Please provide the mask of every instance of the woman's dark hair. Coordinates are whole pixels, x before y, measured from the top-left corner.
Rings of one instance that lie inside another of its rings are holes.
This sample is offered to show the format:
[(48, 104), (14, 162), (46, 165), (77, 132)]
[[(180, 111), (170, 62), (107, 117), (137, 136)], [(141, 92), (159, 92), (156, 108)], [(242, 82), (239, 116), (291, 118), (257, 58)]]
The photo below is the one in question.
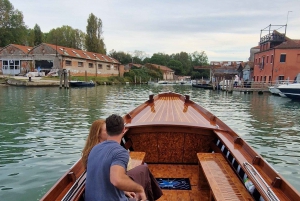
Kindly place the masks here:
[(108, 135), (113, 136), (120, 135), (124, 128), (124, 121), (122, 117), (118, 115), (114, 114), (113, 114), (106, 118), (106, 130)]

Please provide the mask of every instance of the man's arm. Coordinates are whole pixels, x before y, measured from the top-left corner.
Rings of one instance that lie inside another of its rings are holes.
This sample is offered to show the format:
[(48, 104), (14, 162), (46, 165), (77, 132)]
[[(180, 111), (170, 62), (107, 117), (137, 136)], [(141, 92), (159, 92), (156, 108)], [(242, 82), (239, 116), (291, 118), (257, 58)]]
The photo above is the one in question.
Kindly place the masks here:
[(144, 193), (144, 190), (142, 186), (135, 182), (128, 176), (126, 174), (125, 170), (122, 166), (116, 165), (114, 165), (110, 167), (110, 181), (114, 186), (120, 190), (124, 191), (140, 193)]

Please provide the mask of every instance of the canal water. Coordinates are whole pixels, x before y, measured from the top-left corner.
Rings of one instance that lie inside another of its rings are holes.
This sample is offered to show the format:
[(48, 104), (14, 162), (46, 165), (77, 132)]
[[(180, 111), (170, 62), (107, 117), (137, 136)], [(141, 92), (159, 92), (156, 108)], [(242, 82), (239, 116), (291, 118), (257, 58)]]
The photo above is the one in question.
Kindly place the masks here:
[(0, 200), (6, 201), (29, 200), (39, 200), (49, 189), (79, 158), (92, 122), (97, 119), (106, 117), (113, 113), (123, 115), (148, 99), (149, 94), (154, 94), (171, 91), (190, 95), (192, 100), (201, 105), (220, 118), (243, 138), (275, 168), (288, 181), (300, 192), (300, 170), (299, 166), (300, 158), (300, 102), (295, 102), (285, 98), (273, 96), (266, 93), (262, 95), (255, 94), (247, 94), (235, 92), (230, 94), (178, 85), (168, 86), (140, 85), (116, 85), (114, 86), (99, 86), (92, 88), (71, 89), (47, 88), (0, 87)]

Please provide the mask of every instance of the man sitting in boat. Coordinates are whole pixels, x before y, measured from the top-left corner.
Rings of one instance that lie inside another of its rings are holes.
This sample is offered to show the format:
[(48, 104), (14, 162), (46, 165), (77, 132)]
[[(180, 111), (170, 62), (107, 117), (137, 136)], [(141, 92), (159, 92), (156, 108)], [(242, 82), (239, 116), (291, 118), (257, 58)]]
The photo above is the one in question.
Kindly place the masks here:
[[(126, 168), (129, 156), (127, 151), (122, 147), (120, 146), (120, 142), (123, 136), (124, 130), (124, 123), (122, 118), (116, 115), (112, 115), (107, 118), (108, 124), (108, 128), (106, 132), (106, 125), (104, 120), (97, 120), (92, 124), (83, 153), (82, 160), (85, 167), (87, 167), (86, 192), (86, 201), (93, 200), (128, 200), (127, 197), (131, 200), (141, 199), (145, 200), (147, 195), (147, 200), (155, 200), (162, 196), (162, 192), (156, 180), (151, 173), (146, 165), (140, 165), (128, 171), (126, 176)], [(102, 142), (107, 139), (109, 141)], [(114, 172), (114, 175), (109, 173)], [(106, 133), (108, 133), (113, 133), (110, 135)], [(144, 177), (140, 178), (142, 174)], [(99, 178), (98, 180), (94, 178)]]

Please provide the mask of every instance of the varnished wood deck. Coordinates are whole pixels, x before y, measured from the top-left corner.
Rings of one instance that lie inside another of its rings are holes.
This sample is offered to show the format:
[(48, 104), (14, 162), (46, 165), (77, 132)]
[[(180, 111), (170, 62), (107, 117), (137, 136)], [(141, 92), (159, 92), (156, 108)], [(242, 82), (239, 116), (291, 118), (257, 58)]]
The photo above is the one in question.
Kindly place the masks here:
[(162, 164), (148, 164), (148, 166), (150, 170), (156, 178), (188, 178), (190, 179), (191, 187), (192, 190), (163, 190), (163, 194), (165, 194), (157, 201), (208, 201), (209, 199), (209, 189), (199, 189), (199, 166), (197, 165), (184, 165)]
[(185, 102), (181, 97), (173, 96), (164, 96), (160, 97), (152, 103), (145, 105), (146, 106), (135, 115), (134, 114), (128, 123), (130, 123), (129, 127), (132, 126), (152, 124), (166, 124), (187, 125), (194, 125), (201, 127), (205, 127), (214, 129), (215, 125), (210, 123), (211, 122), (207, 115), (203, 114), (198, 110), (192, 106), (191, 102)]

